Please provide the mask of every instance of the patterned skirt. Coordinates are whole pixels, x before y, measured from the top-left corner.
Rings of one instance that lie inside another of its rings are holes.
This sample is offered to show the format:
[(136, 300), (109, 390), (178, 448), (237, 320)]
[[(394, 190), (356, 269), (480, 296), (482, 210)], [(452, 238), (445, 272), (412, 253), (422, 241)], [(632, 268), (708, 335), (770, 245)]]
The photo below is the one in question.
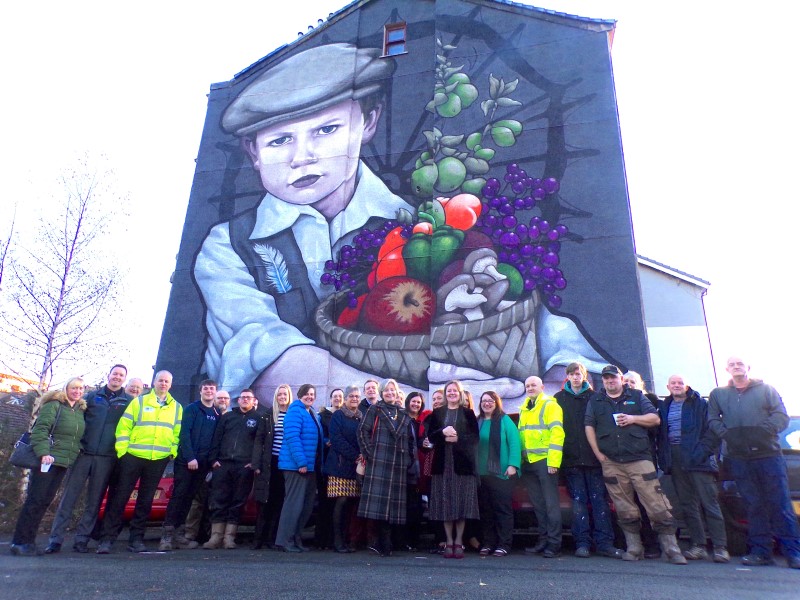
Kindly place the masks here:
[(476, 476), (459, 475), (455, 473), (452, 449), (448, 443), (445, 449), (445, 460), (444, 471), (442, 475), (433, 475), (431, 479), (431, 491), (429, 509), (429, 519), (439, 521), (456, 521), (466, 519), (479, 519), (479, 513), (477, 492), (478, 480)]
[(361, 487), (357, 480), (332, 476), (328, 476), (327, 497), (329, 498), (348, 497), (359, 497), (361, 492)]

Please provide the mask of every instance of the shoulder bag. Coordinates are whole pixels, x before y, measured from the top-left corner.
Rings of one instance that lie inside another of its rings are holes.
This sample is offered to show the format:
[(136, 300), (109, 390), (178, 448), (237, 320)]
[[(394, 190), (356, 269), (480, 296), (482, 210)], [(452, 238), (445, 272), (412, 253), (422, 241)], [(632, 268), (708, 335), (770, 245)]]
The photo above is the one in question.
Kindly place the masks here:
[[(14, 445), (14, 449), (8, 461), (14, 466), (25, 469), (36, 469), (41, 463), (41, 459), (36, 455), (30, 442), (31, 431), (29, 430), (21, 435)], [(51, 449), (55, 442), (53, 436), (54, 431), (59, 419), (62, 407), (59, 403), (55, 419), (50, 428), (48, 435)]]

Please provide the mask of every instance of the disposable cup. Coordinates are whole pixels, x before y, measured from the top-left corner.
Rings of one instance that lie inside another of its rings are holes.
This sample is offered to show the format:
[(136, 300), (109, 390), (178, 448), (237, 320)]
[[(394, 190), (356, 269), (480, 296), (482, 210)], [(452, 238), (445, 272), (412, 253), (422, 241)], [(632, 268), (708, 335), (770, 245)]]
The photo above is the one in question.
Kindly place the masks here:
[(615, 424), (619, 426), (618, 418), (621, 416), (622, 416), (626, 413), (613, 413), (612, 415), (614, 419), (615, 423)]
[(41, 472), (45, 473), (49, 471), (51, 466), (51, 463), (42, 463), (41, 466)]

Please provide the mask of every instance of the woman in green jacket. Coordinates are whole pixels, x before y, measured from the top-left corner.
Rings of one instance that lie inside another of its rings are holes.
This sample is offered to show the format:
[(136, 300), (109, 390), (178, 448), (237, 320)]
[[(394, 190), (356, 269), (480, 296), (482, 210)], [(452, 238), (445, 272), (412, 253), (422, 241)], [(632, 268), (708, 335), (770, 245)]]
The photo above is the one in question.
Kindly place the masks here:
[(483, 543), (480, 553), (483, 557), (491, 554), (498, 557), (507, 556), (512, 543), (513, 519), (512, 496), (521, 460), (521, 450), (518, 430), (510, 417), (503, 412), (502, 401), (495, 391), (487, 391), (481, 395), (479, 425), (479, 439), (477, 451), (477, 466), (481, 481), (479, 489), (479, 507), (483, 532)]
[(54, 498), (69, 467), (75, 462), (80, 450), (80, 443), (84, 430), (84, 412), (87, 404), (83, 398), (84, 388), (83, 379), (76, 377), (69, 380), (63, 390), (48, 392), (43, 396), (38, 417), (31, 432), (31, 444), (35, 453), (41, 459), (41, 468), (32, 470), (24, 504), (18, 518), (10, 549), (12, 555), (33, 556), (40, 554), (35, 544), (36, 534), (43, 516)]

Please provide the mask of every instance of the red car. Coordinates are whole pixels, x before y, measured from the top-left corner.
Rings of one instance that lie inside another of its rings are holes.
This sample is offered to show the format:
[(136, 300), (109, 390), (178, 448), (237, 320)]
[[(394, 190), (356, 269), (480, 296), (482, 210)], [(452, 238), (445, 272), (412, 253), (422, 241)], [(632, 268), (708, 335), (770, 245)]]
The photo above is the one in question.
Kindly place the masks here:
[[(173, 468), (174, 462), (170, 461), (167, 466), (155, 493), (148, 522), (155, 524), (159, 524), (163, 522), (166, 516), (167, 506), (174, 490), (173, 480), (174, 476)], [(254, 525), (258, 509), (251, 493), (242, 512), (241, 525)], [(137, 484), (126, 504), (123, 515), (123, 521), (127, 522), (132, 519), (139, 490)], [(108, 498), (107, 493), (100, 506), (99, 517), (103, 518)]]

